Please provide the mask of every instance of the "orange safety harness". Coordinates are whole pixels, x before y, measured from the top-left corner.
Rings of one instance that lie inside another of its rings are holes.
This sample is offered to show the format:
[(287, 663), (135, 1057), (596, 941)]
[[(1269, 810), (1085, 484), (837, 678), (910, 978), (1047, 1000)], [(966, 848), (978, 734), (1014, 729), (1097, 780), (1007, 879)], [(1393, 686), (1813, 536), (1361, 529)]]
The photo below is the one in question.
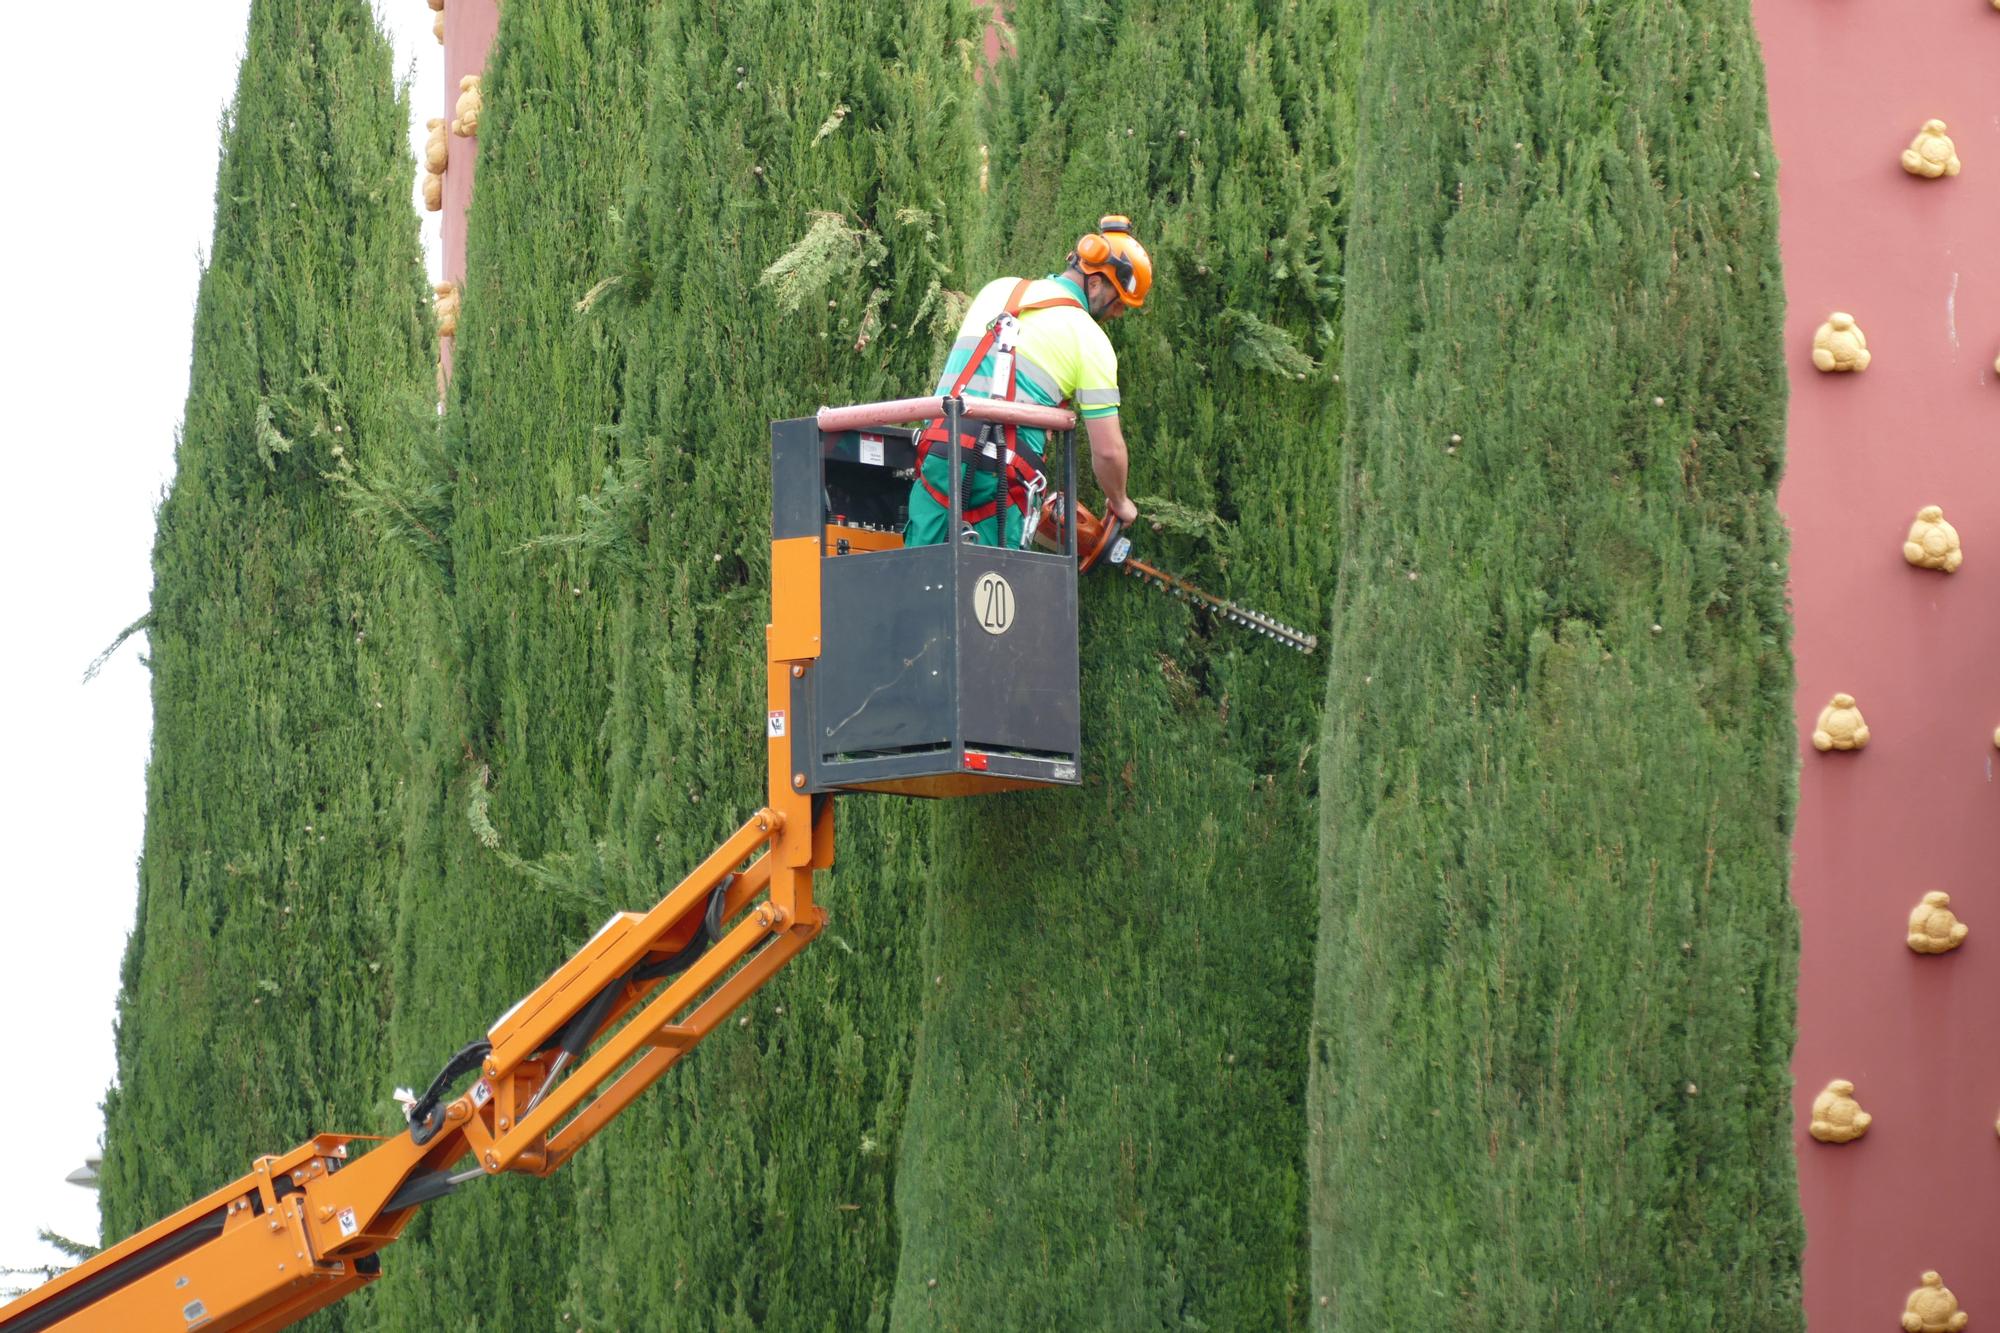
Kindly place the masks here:
[[(1004, 390), (991, 396), (1009, 402), (1015, 401), (1018, 360), (1013, 347), (1017, 317), (1025, 311), (1064, 306), (1085, 310), (1083, 303), (1066, 295), (1023, 304), (1031, 280), (1023, 278), (1014, 287), (1001, 314), (990, 322), (947, 395), (958, 398), (979, 370), (1005, 329), (1007, 339), (999, 344), (1004, 355)], [(1038, 460), (1018, 447), (1016, 425), (1004, 424), (1006, 496), (1009, 504), (1021, 511), (1025, 522), (1032, 488), (1040, 490), (1045, 474)], [(930, 422), (918, 440), (917, 479), (934, 501), (949, 510), (951, 497), (924, 475), (923, 468), (933, 446), (945, 444), (947, 424), (941, 419)], [(963, 512), (964, 523), (976, 525), (997, 514), (1001, 497), (997, 491), (994, 500)], [(961, 435), (961, 447), (978, 449), (982, 438)]]

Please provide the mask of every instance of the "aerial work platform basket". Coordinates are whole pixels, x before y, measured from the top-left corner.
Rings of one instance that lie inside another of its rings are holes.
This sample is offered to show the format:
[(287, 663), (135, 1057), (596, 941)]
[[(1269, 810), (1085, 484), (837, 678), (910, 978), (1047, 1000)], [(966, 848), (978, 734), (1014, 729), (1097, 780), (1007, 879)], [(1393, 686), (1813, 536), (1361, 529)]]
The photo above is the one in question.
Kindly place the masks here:
[[(772, 424), (774, 625), (803, 617), (817, 626), (816, 661), (792, 674), (789, 710), (772, 709), (771, 728), (793, 728), (794, 786), (810, 792), (869, 791), (943, 798), (1081, 781), (1076, 524), (1062, 521), (1039, 535), (1050, 549), (1013, 549), (977, 543), (964, 523), (964, 476), (973, 468), (1005, 473), (1004, 424), (1046, 430), (1048, 476), (1071, 498), (1076, 490), (1075, 418), (1065, 410), (976, 398), (923, 398), (837, 408)], [(896, 423), (943, 420), (947, 439), (977, 437), (984, 447), (950, 449), (950, 527), (962, 540), (906, 547), (900, 535), (918, 462), (917, 432)]]

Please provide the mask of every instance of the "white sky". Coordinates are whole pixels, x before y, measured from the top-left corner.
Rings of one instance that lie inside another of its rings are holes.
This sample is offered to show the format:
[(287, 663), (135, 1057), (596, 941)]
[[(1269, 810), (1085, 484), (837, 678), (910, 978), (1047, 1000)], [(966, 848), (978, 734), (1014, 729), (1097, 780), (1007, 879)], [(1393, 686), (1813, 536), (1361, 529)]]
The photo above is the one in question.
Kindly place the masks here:
[[(38, 1227), (95, 1242), (96, 1194), (63, 1181), (102, 1141), (101, 1099), (113, 1075), (113, 1020), (121, 954), (134, 919), (150, 723), (149, 684), (136, 636), (88, 687), (80, 683), (88, 662), (149, 605), (154, 510), (168, 480), (187, 386), (192, 317), (201, 259), (211, 239), (220, 118), (234, 92), (250, 0), (101, 0), (87, 7), (13, 2), (0, 16), (0, 432), (0, 842), (0, 1026), (11, 1035), (9, 1069), (0, 1097), (0, 1266), (27, 1267), (59, 1258), (35, 1239)], [(413, 81), (412, 172), (425, 118), (443, 104), (442, 59), (425, 0), (383, 0), (400, 76)], [(422, 215), (432, 273), (439, 269), (437, 214)]]

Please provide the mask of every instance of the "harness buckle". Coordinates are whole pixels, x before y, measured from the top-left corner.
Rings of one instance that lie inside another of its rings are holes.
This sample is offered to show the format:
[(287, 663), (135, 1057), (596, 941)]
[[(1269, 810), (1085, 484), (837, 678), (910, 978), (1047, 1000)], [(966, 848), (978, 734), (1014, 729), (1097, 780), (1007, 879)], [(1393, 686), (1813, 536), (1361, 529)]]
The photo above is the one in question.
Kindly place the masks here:
[(994, 322), (995, 344), (996, 349), (1002, 352), (1012, 352), (1017, 344), (1019, 332), (1019, 322), (1015, 315), (1003, 312)]

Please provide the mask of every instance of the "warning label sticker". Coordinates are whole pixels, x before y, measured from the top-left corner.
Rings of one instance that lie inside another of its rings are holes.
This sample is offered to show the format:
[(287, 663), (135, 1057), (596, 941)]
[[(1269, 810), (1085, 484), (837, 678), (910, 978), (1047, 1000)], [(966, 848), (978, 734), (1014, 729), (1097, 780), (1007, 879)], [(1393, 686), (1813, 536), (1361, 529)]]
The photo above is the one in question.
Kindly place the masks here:
[(355, 1210), (351, 1207), (340, 1210), (337, 1216), (338, 1225), (342, 1238), (353, 1237), (358, 1231), (358, 1222)]
[(860, 460), (863, 464), (882, 465), (884, 461), (884, 443), (883, 436), (864, 434), (859, 437), (859, 450)]
[(786, 734), (786, 710), (773, 710), (768, 713), (767, 734), (769, 738), (783, 738)]

